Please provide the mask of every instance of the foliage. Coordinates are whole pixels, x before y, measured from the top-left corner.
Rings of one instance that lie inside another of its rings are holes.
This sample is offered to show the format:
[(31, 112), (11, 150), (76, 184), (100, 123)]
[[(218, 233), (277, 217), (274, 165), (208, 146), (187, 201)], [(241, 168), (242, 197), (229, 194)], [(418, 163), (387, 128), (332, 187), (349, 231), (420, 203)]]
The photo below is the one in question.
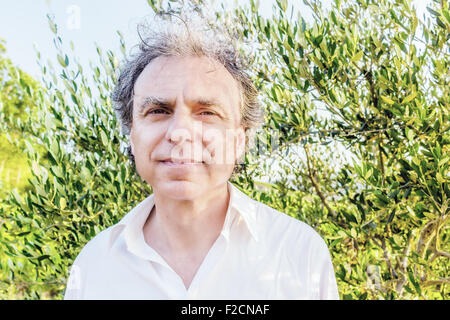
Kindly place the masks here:
[[(129, 166), (124, 151), (123, 139), (109, 97), (115, 77), (114, 71), (118, 66), (118, 60), (111, 51), (105, 53), (98, 47), (99, 64), (92, 66), (92, 82), (88, 82), (88, 77), (76, 59), (69, 59), (69, 55), (62, 52), (62, 40), (53, 21), (49, 16), (49, 24), (55, 35), (55, 44), (58, 51), (57, 59), (60, 66), (54, 67), (49, 61), (45, 64), (39, 62), (42, 72), (42, 90), (36, 101), (36, 118), (27, 118), (22, 121), (16, 119), (15, 126), (30, 134), (25, 137), (27, 159), (32, 171), (32, 177), (28, 180), (31, 190), (21, 195), (14, 189), (0, 210), (2, 219), (0, 245), (1, 250), (5, 257), (0, 260), (0, 277), (4, 297), (35, 298), (61, 298), (65, 286), (69, 268), (76, 256), (87, 241), (106, 227), (115, 223), (139, 201), (150, 193), (150, 188), (144, 185)], [(42, 146), (43, 152), (36, 151), (35, 144)]]
[[(286, 199), (300, 199), (307, 194), (315, 194), (323, 206), (313, 205), (308, 219), (327, 240), (332, 253), (341, 296), (347, 299), (377, 299), (448, 298), (449, 247), (448, 243), (449, 155), (449, 49), (448, 45), (450, 25), (448, 2), (436, 3), (431, 12), (433, 18), (429, 26), (419, 21), (409, 1), (340, 1), (336, 0), (329, 12), (323, 12), (318, 1), (305, 1), (314, 14), (314, 23), (309, 27), (300, 16), (295, 20), (289, 19), (289, 12), (285, 1), (277, 1), (278, 8), (271, 19), (264, 19), (255, 12), (238, 9), (235, 13), (242, 21), (243, 34), (256, 40), (264, 48), (254, 65), (263, 66), (254, 72), (263, 79), (262, 86), (266, 94), (266, 105), (272, 107), (268, 113), (269, 131), (288, 128), (282, 144), (286, 148), (300, 145), (305, 154), (304, 167), (295, 167), (295, 160), (285, 167), (285, 176), (293, 171), (295, 181), (276, 181), (272, 198), (275, 204), (286, 189), (292, 192)], [(319, 143), (325, 144), (335, 140), (356, 156), (352, 164), (346, 163), (330, 177), (323, 155), (311, 151)], [(317, 109), (323, 106), (332, 117), (323, 121), (317, 121)], [(280, 210), (297, 211), (294, 206), (279, 205)], [(305, 194), (304, 185), (311, 186)]]
[[(263, 18), (253, 0), (248, 7), (238, 7), (232, 11), (219, 8), (214, 12), (214, 25), (223, 24), (246, 41), (241, 50), (252, 55), (252, 75), (260, 89), (267, 122), (257, 144), (271, 153), (247, 155), (245, 172), (232, 181), (254, 198), (310, 224), (325, 238), (331, 251), (341, 298), (347, 299), (448, 299), (449, 240), (449, 170), (449, 75), (448, 48), (450, 17), (447, 1), (433, 3), (428, 24), (419, 20), (409, 1), (335, 0), (331, 10), (324, 12), (317, 1), (305, 1), (315, 14), (310, 24), (299, 15), (294, 19), (294, 9), (282, 0), (276, 2), (272, 18)], [(21, 298), (61, 298), (69, 267), (83, 245), (97, 233), (116, 222), (151, 190), (128, 165), (124, 154), (125, 138), (121, 135), (109, 96), (114, 82), (118, 60), (113, 52), (98, 49), (99, 63), (92, 66), (93, 84), (76, 59), (61, 51), (62, 41), (51, 18), (50, 26), (55, 35), (59, 66), (42, 65), (43, 89), (37, 103), (38, 119), (15, 123), (29, 132), (27, 154), (33, 173), (29, 181), (31, 188), (24, 196), (12, 191), (8, 201), (0, 205), (1, 229), (0, 248), (9, 258), (0, 260), (0, 275), (7, 273), (1, 280), (5, 289), (15, 288)], [(157, 2), (150, 0), (149, 4), (157, 11), (179, 12), (187, 4), (182, 1)], [(207, 16), (203, 0), (189, 3), (200, 14)], [(340, 150), (347, 150), (353, 160), (349, 161), (340, 156)], [(37, 152), (31, 143), (41, 144), (46, 152)], [(47, 164), (41, 161), (43, 154), (49, 158)]]
[(33, 116), (35, 95), (39, 88), (39, 83), (19, 68), (14, 65), (10, 59), (6, 58), (6, 49), (0, 39), (0, 86), (2, 89), (0, 92), (0, 118), (1, 122), (0, 141), (0, 187), (0, 198), (6, 197), (6, 191), (11, 189), (16, 186), (19, 191), (25, 189), (27, 184), (25, 179), (31, 175), (23, 150), (23, 140), (21, 138), (24, 133), (17, 128), (14, 123)]

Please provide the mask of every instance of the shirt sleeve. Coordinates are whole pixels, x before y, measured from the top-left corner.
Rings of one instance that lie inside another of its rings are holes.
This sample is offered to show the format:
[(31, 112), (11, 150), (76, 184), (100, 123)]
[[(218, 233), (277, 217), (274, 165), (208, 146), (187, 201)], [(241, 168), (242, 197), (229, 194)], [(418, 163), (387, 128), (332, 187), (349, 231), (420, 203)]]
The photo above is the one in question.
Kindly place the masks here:
[(327, 300), (339, 300), (339, 294), (332, 261), (326, 242), (317, 234), (314, 238), (314, 244), (312, 245), (311, 260), (311, 282), (313, 295), (314, 299)]
[(109, 238), (108, 233), (111, 227), (104, 230), (98, 234), (85, 245), (81, 250), (71, 266), (64, 295), (64, 300), (84, 300), (89, 299), (89, 290), (91, 290), (91, 286), (90, 284), (92, 281), (90, 277), (96, 267), (102, 259), (106, 251), (106, 242)]
[(64, 295), (64, 300), (78, 300), (82, 299), (82, 270), (79, 265), (75, 264), (75, 261), (70, 270), (69, 276), (66, 285), (66, 287)]
[(319, 299), (324, 300), (339, 300), (339, 294), (333, 266), (329, 252), (327, 251), (327, 256), (323, 264), (323, 268), (321, 276), (320, 287), (320, 294)]

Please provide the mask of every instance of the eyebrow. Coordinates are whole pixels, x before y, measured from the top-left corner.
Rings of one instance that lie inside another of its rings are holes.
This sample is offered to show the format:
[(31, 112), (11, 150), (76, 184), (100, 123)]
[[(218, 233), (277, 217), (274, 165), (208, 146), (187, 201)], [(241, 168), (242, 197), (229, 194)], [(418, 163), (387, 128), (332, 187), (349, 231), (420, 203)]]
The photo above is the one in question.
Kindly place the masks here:
[[(148, 96), (143, 99), (143, 101), (139, 107), (139, 112), (145, 111), (144, 110), (144, 109), (151, 106), (162, 107), (170, 107), (172, 104), (169, 100), (162, 98), (154, 96)], [(199, 98), (192, 101), (195, 104), (207, 107), (215, 106), (219, 108), (223, 111), (225, 117), (229, 119), (229, 114), (226, 108), (218, 101), (212, 99), (204, 98)]]
[(151, 106), (166, 107), (170, 105), (170, 101), (169, 101), (165, 99), (153, 96), (148, 96), (146, 97), (145, 97), (139, 107), (139, 112), (141, 112), (146, 108)]
[(211, 106), (216, 106), (220, 108), (225, 111), (226, 111), (224, 107), (220, 102), (208, 99), (202, 98), (195, 100), (195, 103), (199, 105), (210, 107)]

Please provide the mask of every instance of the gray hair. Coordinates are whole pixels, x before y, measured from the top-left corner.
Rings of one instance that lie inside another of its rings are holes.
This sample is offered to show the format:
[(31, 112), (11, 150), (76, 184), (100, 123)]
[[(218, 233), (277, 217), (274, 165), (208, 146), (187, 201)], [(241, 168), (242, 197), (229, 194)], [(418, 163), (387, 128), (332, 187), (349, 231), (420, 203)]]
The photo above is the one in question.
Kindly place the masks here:
[[(125, 60), (120, 71), (117, 82), (112, 94), (113, 105), (120, 120), (124, 134), (129, 135), (132, 123), (134, 87), (136, 80), (147, 65), (156, 58), (162, 56), (190, 56), (210, 58), (222, 64), (238, 83), (240, 94), (240, 107), (241, 123), (246, 133), (246, 149), (253, 133), (262, 123), (262, 113), (258, 99), (258, 91), (247, 72), (248, 63), (239, 52), (234, 39), (227, 33), (209, 25), (194, 30), (183, 21), (184, 25), (178, 25), (171, 21), (166, 30), (155, 30), (154, 26), (147, 29), (147, 36), (143, 38), (139, 32), (141, 42), (138, 46), (138, 51)], [(134, 165), (134, 159), (128, 146), (128, 155)]]

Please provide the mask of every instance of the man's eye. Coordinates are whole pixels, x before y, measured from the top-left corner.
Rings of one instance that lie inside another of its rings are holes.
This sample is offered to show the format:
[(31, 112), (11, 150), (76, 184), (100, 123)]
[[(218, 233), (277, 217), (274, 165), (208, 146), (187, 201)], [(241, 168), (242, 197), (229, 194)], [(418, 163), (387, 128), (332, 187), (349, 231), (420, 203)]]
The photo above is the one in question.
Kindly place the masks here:
[(208, 111), (203, 111), (199, 113), (202, 115), (209, 115), (213, 116), (216, 115), (214, 112)]
[(157, 109), (153, 109), (148, 111), (147, 114), (166, 114), (168, 113), (167, 110), (159, 108)]

